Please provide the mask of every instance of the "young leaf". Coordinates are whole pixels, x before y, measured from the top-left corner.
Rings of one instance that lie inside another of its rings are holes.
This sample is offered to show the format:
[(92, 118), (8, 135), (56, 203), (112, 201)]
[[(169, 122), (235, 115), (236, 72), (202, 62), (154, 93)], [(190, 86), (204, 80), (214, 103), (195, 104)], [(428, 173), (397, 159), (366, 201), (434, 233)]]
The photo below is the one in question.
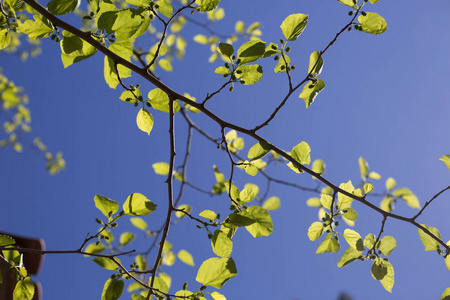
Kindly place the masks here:
[(317, 254), (327, 253), (332, 252), (330, 253), (335, 253), (339, 251), (340, 247), (339, 241), (337, 236), (333, 236), (333, 234), (331, 233), (329, 233), (319, 246), (316, 251)]
[(221, 257), (228, 257), (231, 255), (233, 247), (233, 243), (231, 239), (227, 236), (227, 234), (220, 230), (216, 230), (213, 235), (211, 239), (211, 243), (212, 247), (214, 253)]
[(135, 236), (133, 233), (127, 232), (125, 232), (121, 234), (120, 238), (120, 242), (121, 246), (124, 246), (128, 244), (134, 240)]
[[(104, 257), (96, 257), (92, 260), (101, 267), (108, 270), (114, 270), (118, 268), (118, 265), (111, 259)], [(116, 258), (115, 259), (120, 263), (120, 259)]]
[(111, 278), (106, 281), (106, 282), (104, 286), (101, 298), (101, 300), (115, 300), (119, 299), (123, 291), (124, 286), (124, 282), (121, 280)]
[(298, 14), (293, 14), (288, 16), (282, 23), (280, 27), (282, 30), (284, 37), (289, 41), (295, 41), (298, 37), (304, 30), (308, 22), (308, 15), (297, 13)]
[(32, 300), (34, 295), (35, 291), (34, 283), (30, 277), (25, 277), (24, 279), (17, 282), (13, 292), (13, 300)]
[(320, 159), (315, 159), (312, 165), (312, 168), (313, 172), (317, 173), (321, 175), (324, 174), (325, 170), (325, 165), (324, 161)]
[(348, 247), (337, 263), (337, 265), (340, 269), (341, 268), (347, 265), (356, 260), (361, 256), (362, 252), (357, 250), (352, 247)]
[(15, 244), (15, 240), (11, 237), (6, 235), (0, 235), (0, 246), (4, 246), (13, 245)]
[(262, 207), (267, 210), (269, 211), (271, 210), (275, 210), (279, 208), (280, 206), (280, 199), (277, 197), (269, 197), (264, 203)]
[(360, 27), (362, 31), (367, 33), (374, 34), (379, 34), (384, 33), (387, 29), (387, 24), (384, 18), (379, 15), (376, 13), (367, 12), (365, 15), (361, 15), (357, 18), (360, 23)]
[(177, 255), (180, 260), (186, 264), (190, 266), (195, 266), (194, 261), (192, 256), (188, 251), (184, 250), (180, 250)]
[[(94, 254), (100, 253), (106, 250), (105, 245), (101, 243), (97, 245), (94, 241), (93, 243), (88, 244), (85, 249), (84, 252)], [(87, 254), (83, 255), (86, 256), (90, 256)]]
[[(439, 247), (439, 242), (434, 239), (419, 228), (418, 229), (419, 236), (425, 248), (425, 251), (436, 251), (437, 247)], [(421, 225), (427, 229), (434, 235), (438, 238), (441, 239), (441, 238), (439, 230), (433, 227), (422, 224)]]
[(225, 296), (221, 294), (216, 291), (215, 291), (210, 294), (213, 299), (214, 300), (227, 300)]
[(344, 4), (353, 8), (356, 8), (357, 0), (337, 0), (340, 2)]
[(329, 210), (331, 209), (331, 206), (333, 198), (329, 195), (325, 194), (321, 194), (320, 202), (323, 207)]
[(147, 228), (147, 224), (142, 218), (138, 217), (133, 217), (135, 218), (130, 218), (130, 222), (137, 228), (142, 230), (146, 230)]
[(79, 6), (81, 1), (79, 0), (52, 0), (47, 4), (47, 8), (52, 14), (57, 15), (63, 15), (68, 14), (76, 10)]
[(237, 276), (237, 271), (235, 263), (232, 258), (210, 258), (202, 263), (199, 269), (197, 274), (196, 281), (204, 285), (212, 286), (219, 289), (231, 278)]
[(115, 201), (103, 196), (97, 195), (95, 195), (94, 200), (95, 201), (95, 205), (105, 216), (109, 218), (112, 214), (115, 214), (118, 210), (119, 206), (118, 202)]
[(217, 218), (217, 214), (213, 211), (209, 210), (205, 210), (203, 211), (198, 215), (200, 216), (207, 219), (211, 220), (215, 220)]
[[(170, 109), (169, 102), (170, 101), (169, 97), (165, 92), (158, 88), (152, 90), (148, 93), (148, 97), (153, 108), (167, 113), (170, 113)], [(180, 110), (180, 106), (177, 99), (176, 101), (175, 99), (174, 106), (174, 111), (175, 113), (179, 111)]]
[(259, 206), (251, 206), (246, 209), (246, 214), (251, 216), (251, 218), (255, 221), (253, 224), (246, 226), (247, 231), (249, 231), (252, 236), (256, 238), (263, 236), (267, 236), (273, 233), (273, 225), (272, 220), (269, 213), (264, 209)]
[[(192, 211), (192, 207), (190, 205), (184, 204), (182, 205), (180, 205), (176, 208), (184, 210), (186, 213), (190, 213)], [(183, 218), (187, 215), (185, 213), (180, 211), (176, 211), (175, 214), (177, 218)]]
[(123, 209), (125, 213), (125, 214), (129, 215), (138, 216), (143, 216), (147, 215), (151, 213), (155, 210), (157, 205), (153, 203), (143, 195), (139, 193), (134, 193), (127, 197), (127, 198), (124, 204), (123, 205)]
[(308, 236), (311, 241), (314, 241), (318, 239), (322, 236), (323, 232), (323, 226), (322, 222), (315, 222), (311, 224), (308, 230)]
[(344, 218), (345, 217), (348, 220), (352, 221), (356, 221), (357, 219), (357, 212), (352, 208), (348, 208), (346, 212), (342, 214)]
[(396, 183), (396, 181), (391, 177), (389, 177), (386, 181), (385, 185), (387, 190), (389, 190), (389, 191), (393, 189), (395, 187)]
[(372, 249), (373, 246), (375, 242), (375, 236), (371, 233), (367, 235), (366, 236), (363, 243), (365, 247), (366, 247), (370, 249)]
[(311, 81), (307, 82), (299, 96), (299, 98), (303, 99), (305, 101), (306, 107), (307, 108), (311, 107), (310, 106), (314, 101), (317, 96), (325, 87), (325, 82), (321, 79), (320, 79), (315, 82)]
[(157, 10), (160, 12), (166, 17), (169, 18), (172, 16), (173, 12), (173, 8), (171, 4), (166, 0), (161, 0), (156, 3), (157, 7), (158, 5)]
[(269, 143), (263, 142), (259, 142), (257, 143), (251, 147), (248, 153), (248, 157), (250, 160), (254, 160), (259, 159), (263, 157), (268, 153), (269, 153), (271, 149), (271, 145)]
[(373, 191), (374, 188), (372, 184), (370, 183), (366, 183), (365, 185), (364, 183), (363, 190), (365, 194), (368, 194)]
[(321, 203), (319, 198), (315, 197), (311, 197), (313, 198), (309, 198), (306, 203), (308, 205), (306, 206), (315, 207), (321, 207)]
[(394, 270), (391, 264), (387, 261), (380, 259), (378, 259), (373, 262), (371, 270), (372, 276), (375, 279), (380, 281), (383, 286), (387, 291), (392, 292), (393, 284), (394, 286)]
[(11, 35), (7, 29), (3, 29), (1, 30), (0, 31), (0, 50), (4, 49), (5, 48), (10, 44), (11, 40)]
[(244, 188), (239, 194), (239, 199), (244, 202), (249, 202), (253, 201), (256, 196), (255, 190), (250, 187), (251, 188)]
[(53, 27), (49, 21), (43, 17), (39, 17), (38, 15), (34, 15), (33, 17), (35, 21), (29, 20), (27, 20), (23, 23), (19, 25), (17, 29), (22, 32), (22, 33), (27, 34), (30, 39), (37, 39), (44, 38), (50, 36), (53, 32), (54, 31)]
[(410, 207), (415, 208), (420, 208), (420, 206), (418, 198), (407, 188), (399, 188), (395, 190), (394, 189), (393, 194), (394, 196), (400, 198), (406, 202)]
[(153, 115), (152, 117), (151, 113), (144, 108), (141, 108), (138, 113), (137, 115), (136, 122), (138, 127), (141, 131), (145, 132), (149, 135), (152, 130), (154, 122)]
[(265, 51), (265, 42), (263, 42), (259, 40), (253, 40), (245, 43), (238, 49), (237, 54), (237, 58), (239, 61), (238, 65), (242, 65), (248, 63), (253, 62), (257, 60), (263, 56)]
[(349, 229), (345, 229), (344, 233), (344, 237), (349, 245), (353, 248), (358, 251), (363, 251), (364, 249), (363, 242), (360, 235), (356, 231)]
[(218, 5), (220, 1), (221, 0), (196, 0), (195, 3), (198, 4), (198, 5), (197, 9), (202, 12), (210, 11), (216, 8)]
[(255, 65), (251, 65), (239, 66), (236, 70), (236, 78), (240, 79), (242, 84), (247, 85), (251, 85), (257, 82), (262, 78), (263, 72), (262, 67), (258, 65), (254, 64)]
[[(351, 207), (352, 201), (353, 203), (353, 198), (352, 198), (341, 193), (338, 193), (338, 201), (339, 209), (341, 210), (345, 210)], [(349, 193), (351, 193), (355, 190), (350, 179), (347, 183), (341, 183), (339, 187), (344, 190), (348, 192)]]
[(390, 254), (391, 251), (395, 249), (397, 245), (396, 242), (395, 238), (391, 236), (386, 236), (382, 238), (378, 247), (379, 250), (386, 255), (386, 256)]
[(446, 288), (440, 298), (440, 300), (450, 300), (450, 288)]
[(445, 163), (445, 164), (450, 171), (450, 155), (445, 155), (443, 156), (439, 159), (439, 160)]
[(324, 62), (322, 56), (320, 56), (320, 52), (319, 51), (315, 51), (310, 55), (309, 64), (308, 73), (313, 74), (319, 75), (321, 73), (323, 66)]
[(164, 162), (157, 162), (159, 163), (154, 163), (152, 166), (156, 174), (161, 175), (168, 175), (170, 168), (169, 164), (168, 164)]
[(230, 58), (233, 54), (234, 53), (234, 49), (232, 45), (225, 43), (219, 43), (219, 49), (222, 55), (223, 55)]

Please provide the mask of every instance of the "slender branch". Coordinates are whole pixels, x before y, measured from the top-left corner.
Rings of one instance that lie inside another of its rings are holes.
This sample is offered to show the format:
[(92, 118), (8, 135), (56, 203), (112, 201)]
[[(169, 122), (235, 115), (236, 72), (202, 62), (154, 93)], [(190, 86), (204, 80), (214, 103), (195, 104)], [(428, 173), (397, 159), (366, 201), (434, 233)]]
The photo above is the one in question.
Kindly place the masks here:
[(381, 223), (381, 227), (373, 246), (372, 246), (371, 250), (368, 251), (368, 253), (370, 252), (374, 252), (374, 251), (376, 248), (376, 246), (380, 239), (382, 234), (384, 231), (384, 229), (387, 218), (386, 216), (383, 216), (383, 219)]
[(231, 78), (216, 91), (210, 94), (207, 94), (207, 95), (202, 103), (202, 105), (205, 105), (207, 101), (217, 94), (221, 92), (224, 88), (232, 82), (231, 77), (229, 77)]
[(447, 190), (449, 190), (450, 188), (450, 186), (447, 187), (439, 192), (435, 195), (428, 201), (425, 204), (422, 208), (412, 219), (414, 221), (418, 218), (429, 204), (431, 204), (431, 202)]

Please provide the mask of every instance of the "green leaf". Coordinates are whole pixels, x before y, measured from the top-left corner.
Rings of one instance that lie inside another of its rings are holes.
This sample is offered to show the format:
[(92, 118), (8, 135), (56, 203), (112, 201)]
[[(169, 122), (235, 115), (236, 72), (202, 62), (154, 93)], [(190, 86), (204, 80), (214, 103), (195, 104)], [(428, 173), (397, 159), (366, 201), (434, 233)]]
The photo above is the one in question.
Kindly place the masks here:
[(374, 188), (372, 184), (370, 183), (366, 183), (365, 185), (364, 183), (363, 190), (365, 194), (368, 194), (373, 191)]
[[(131, 300), (145, 300), (147, 299), (143, 296), (138, 294), (132, 294), (131, 296)], [(136, 282), (132, 283), (135, 284), (135, 283), (140, 286), (140, 284)]]
[(281, 53), (280, 49), (279, 51), (278, 49), (278, 45), (274, 43), (268, 43), (270, 44), (266, 46), (264, 55), (262, 56), (265, 58), (269, 57), (273, 55)]
[(254, 160), (259, 159), (263, 157), (268, 153), (269, 153), (272, 147), (269, 143), (265, 142), (259, 142), (257, 143), (251, 147), (248, 153), (248, 157), (250, 160)]
[(172, 16), (173, 12), (173, 8), (171, 4), (166, 0), (161, 0), (155, 3), (159, 7), (155, 8), (160, 12), (166, 17), (169, 18)]
[(247, 231), (249, 231), (252, 236), (256, 238), (263, 236), (267, 236), (273, 233), (273, 224), (270, 215), (266, 210), (259, 206), (249, 206), (245, 212), (247, 216), (250, 215), (253, 220), (256, 220), (253, 224), (246, 226)]
[[(96, 257), (92, 260), (101, 267), (108, 270), (115, 270), (119, 267), (118, 266), (113, 260), (106, 257)], [(120, 259), (116, 258), (115, 259), (120, 263)]]
[[(310, 154), (311, 150), (309, 146), (306, 142), (302, 141), (301, 143), (293, 147), (291, 154), (292, 158), (298, 162), (303, 165), (308, 165), (311, 161)], [(298, 173), (302, 173), (303, 171), (299, 169), (290, 162), (289, 162), (288, 166), (296, 172)]]
[[(115, 64), (113, 60), (107, 56), (105, 56), (104, 63), (104, 76), (105, 80), (109, 87), (115, 89), (119, 82), (117, 71), (118, 70), (121, 78), (126, 78), (131, 76), (131, 70), (119, 64), (116, 69)], [(127, 40), (117, 40), (116, 42), (110, 45), (108, 49), (120, 56), (126, 60), (130, 61), (131, 56), (133, 52), (131, 42)]]
[(340, 269), (341, 268), (347, 265), (356, 260), (361, 256), (362, 252), (357, 250), (352, 247), (348, 247), (337, 263), (337, 265)]
[(375, 241), (375, 236), (371, 233), (367, 235), (366, 236), (363, 243), (366, 248), (372, 249), (374, 245)]
[(263, 42), (259, 40), (253, 40), (245, 43), (238, 49), (237, 54), (238, 65), (243, 65), (247, 63), (253, 62), (257, 60), (263, 56), (265, 51), (265, 42)]
[(358, 161), (360, 169), (361, 178), (365, 179), (365, 178), (369, 171), (369, 166), (367, 162), (363, 157), (359, 157)]
[[(353, 202), (353, 198), (352, 198), (341, 193), (338, 193), (338, 201), (339, 209), (341, 210), (345, 210), (351, 207), (351, 203)], [(347, 192), (351, 193), (355, 190), (350, 179), (347, 183), (341, 183), (339, 187), (343, 190), (347, 191)]]
[(325, 87), (325, 82), (321, 79), (320, 79), (315, 82), (311, 81), (310, 81), (305, 85), (301, 93), (300, 92), (299, 98), (303, 99), (305, 101), (306, 107), (307, 108), (311, 107), (310, 106), (314, 101), (317, 96)]
[(324, 174), (325, 170), (325, 165), (324, 161), (320, 159), (315, 159), (312, 165), (312, 171), (321, 175)]
[(315, 222), (311, 224), (308, 230), (308, 236), (311, 241), (314, 241), (318, 239), (322, 236), (323, 232), (323, 226), (322, 222)]
[(240, 79), (242, 84), (247, 85), (251, 85), (257, 82), (261, 79), (263, 75), (263, 71), (261, 66), (257, 65), (247, 65), (243, 66), (239, 66), (236, 70), (236, 78)]
[(123, 247), (124, 246), (128, 244), (132, 241), (134, 240), (135, 236), (133, 233), (127, 232), (125, 232), (121, 234), (120, 239), (120, 243)]
[(396, 199), (390, 196), (386, 196), (381, 202), (380, 204), (380, 208), (387, 212), (389, 212), (393, 211), (393, 201)]
[(234, 49), (232, 45), (225, 43), (219, 43), (219, 47), (220, 53), (228, 57), (231, 57), (233, 55), (234, 51)]
[(17, 282), (13, 292), (13, 300), (32, 300), (34, 295), (35, 291), (34, 283), (30, 277), (25, 277), (24, 279)]
[(331, 206), (333, 198), (329, 195), (325, 194), (321, 194), (320, 202), (325, 209), (331, 210)]
[(279, 208), (280, 206), (280, 199), (277, 197), (269, 197), (264, 203), (262, 207), (267, 210), (269, 211), (271, 210), (275, 210)]
[(195, 264), (192, 256), (188, 251), (184, 250), (180, 250), (177, 255), (180, 260), (186, 264), (190, 266), (195, 266)]
[[(158, 88), (152, 90), (148, 93), (148, 97), (153, 108), (167, 113), (170, 113), (170, 109), (169, 102), (170, 101), (169, 97), (165, 92)], [(174, 111), (175, 113), (179, 111), (180, 107), (178, 101), (179, 100), (175, 100), (174, 105)]]
[(328, 253), (335, 253), (339, 251), (340, 247), (339, 241), (337, 236), (333, 236), (333, 234), (329, 233), (319, 246), (316, 251), (317, 254)]
[(293, 14), (288, 16), (282, 23), (280, 27), (282, 30), (284, 37), (289, 41), (295, 41), (298, 37), (304, 30), (308, 22), (308, 15), (297, 13), (298, 14)]
[(175, 293), (175, 297), (176, 296), (178, 297), (174, 299), (176, 300), (180, 300), (189, 299), (193, 299), (188, 297), (188, 296), (192, 296), (193, 294), (193, 293), (187, 290), (180, 290)]
[[(437, 247), (439, 247), (440, 244), (434, 239), (423, 231), (422, 229), (418, 228), (418, 230), (419, 236), (425, 248), (425, 251), (436, 251)], [(423, 227), (427, 229), (434, 235), (438, 238), (441, 239), (440, 233), (438, 229), (433, 227), (422, 224), (421, 224)]]
[(211, 220), (211, 221), (216, 219), (217, 218), (217, 214), (213, 211), (209, 210), (205, 210), (203, 211), (198, 215), (200, 216), (207, 219)]
[(135, 6), (144, 7), (150, 6), (151, 0), (126, 0), (127, 3)]
[(230, 73), (230, 72), (229, 68), (222, 66), (220, 66), (216, 68), (215, 71), (216, 74), (223, 75)]
[(283, 57), (281, 57), (279, 58), (277, 64), (274, 69), (274, 72), (277, 73), (282, 73), (286, 72), (286, 69), (288, 65), (290, 62), (290, 58), (288, 55), (284, 54), (284, 60)]
[(139, 229), (144, 230), (146, 230), (147, 226), (147, 224), (142, 218), (138, 217), (133, 217), (135, 218), (130, 218), (130, 222), (136, 227)]
[[(180, 205), (176, 208), (184, 210), (186, 213), (190, 213), (192, 211), (192, 207), (190, 205), (184, 204), (182, 205)], [(185, 213), (178, 211), (176, 211), (175, 214), (177, 218), (181, 218), (180, 219), (185, 217), (186, 215)]]
[(101, 298), (101, 300), (115, 300), (119, 299), (123, 291), (124, 286), (124, 282), (121, 280), (111, 278), (106, 281), (106, 282), (104, 286)]
[(343, 216), (347, 219), (351, 221), (356, 221), (357, 219), (357, 214), (356, 210), (352, 209), (353, 208), (348, 208), (346, 212), (342, 214), (344, 215)]
[(231, 239), (229, 238), (227, 234), (220, 230), (216, 230), (213, 235), (211, 239), (211, 243), (212, 247), (214, 253), (221, 257), (228, 257), (231, 255), (233, 247), (233, 243)]
[(381, 0), (369, 0), (370, 3), (373, 4), (377, 3), (377, 2)]
[(151, 213), (155, 210), (157, 205), (153, 203), (143, 195), (139, 193), (134, 193), (127, 197), (127, 198), (124, 204), (123, 205), (123, 209), (125, 213), (125, 214), (129, 215), (138, 216), (143, 216), (147, 215)]
[(115, 201), (103, 196), (97, 195), (95, 195), (94, 200), (95, 201), (95, 205), (105, 216), (109, 218), (111, 215), (115, 214), (118, 210), (119, 206), (118, 202)]
[(440, 298), (440, 300), (450, 300), (450, 288), (446, 288)]
[(10, 44), (11, 40), (11, 35), (7, 29), (4, 29), (0, 30), (0, 50), (5, 48)]
[(245, 202), (249, 202), (253, 201), (256, 196), (256, 191), (251, 187), (247, 187), (249, 188), (244, 188), (239, 194), (239, 200)]
[(357, 0), (337, 0), (340, 2), (344, 4), (353, 8), (357, 8), (356, 3), (357, 5)]
[(387, 261), (380, 259), (374, 261), (371, 269), (372, 277), (375, 279), (380, 281), (385, 289), (390, 292), (392, 292), (392, 290), (394, 283), (394, 270), (391, 264)]
[(201, 44), (208, 44), (208, 40), (207, 36), (200, 34), (198, 34), (193, 37), (193, 39), (194, 41)]
[(231, 278), (237, 276), (237, 271), (235, 263), (232, 258), (210, 258), (202, 263), (199, 269), (197, 274), (196, 281), (204, 285), (212, 286), (219, 289)]
[(145, 8), (140, 8), (136, 9), (133, 8), (129, 9), (120, 10), (115, 12), (116, 17), (112, 26), (111, 27), (111, 31), (113, 31), (117, 40), (127, 40), (132, 37), (136, 37), (143, 34), (145, 32), (139, 32), (143, 23), (145, 19)]
[(11, 237), (6, 235), (0, 235), (0, 246), (4, 246), (13, 245), (15, 244), (15, 240)]
[(90, 57), (94, 55), (98, 51), (95, 47), (86, 42), (82, 39), (74, 35), (67, 31), (63, 31), (64, 38), (60, 41), (61, 57), (63, 64), (65, 68), (77, 62), (81, 61)]
[(443, 156), (439, 159), (439, 160), (445, 163), (445, 164), (450, 171), (450, 155), (445, 155)]
[(360, 27), (361, 31), (372, 34), (379, 34), (384, 33), (387, 29), (387, 24), (384, 18), (379, 15), (376, 13), (367, 12), (365, 16), (361, 14), (358, 18), (359, 23), (360, 21)]
[(215, 291), (210, 294), (213, 299), (216, 300), (227, 300), (225, 296), (221, 294), (216, 291)]
[(388, 255), (392, 252), (391, 251), (395, 249), (397, 245), (396, 242), (395, 238), (391, 236), (386, 236), (382, 238), (378, 247), (379, 250), (387, 256)]
[(399, 188), (395, 190), (394, 190), (392, 194), (396, 197), (397, 197), (405, 201), (410, 207), (415, 208), (420, 208), (420, 206), (418, 198), (407, 188)]
[(309, 74), (313, 74), (318, 75), (321, 73), (323, 66), (324, 62), (322, 56), (321, 58), (320, 53), (319, 51), (315, 51), (310, 55), (308, 72)]
[(377, 180), (381, 179), (381, 175), (376, 172), (373, 171), (368, 174), (368, 178), (374, 179)]
[(168, 288), (170, 288), (172, 280), (170, 276), (168, 274), (164, 273), (159, 273), (159, 277), (164, 280)]
[(33, 17), (35, 21), (27, 20), (23, 23), (18, 26), (18, 30), (25, 34), (27, 34), (29, 38), (33, 39), (37, 39), (44, 38), (50, 36), (53, 32), (54, 30), (52, 25), (47, 19), (43, 17), (39, 17), (38, 15), (34, 15)]
[(63, 15), (68, 14), (76, 10), (79, 6), (81, 2), (80, 0), (52, 0), (47, 4), (47, 8), (52, 14), (57, 15)]
[(152, 114), (144, 108), (141, 108), (138, 113), (136, 118), (136, 122), (138, 127), (141, 131), (145, 132), (149, 135), (152, 130), (154, 124), (154, 120)]
[(169, 60), (167, 59), (160, 59), (159, 61), (158, 59), (158, 64), (164, 71), (168, 72), (172, 72), (173, 69), (171, 64)]
[(210, 11), (216, 8), (218, 5), (220, 1), (221, 0), (196, 0), (195, 3), (198, 4), (197, 10), (201, 11), (202, 12)]
[(152, 166), (156, 174), (161, 175), (168, 175), (170, 170), (170, 165), (164, 162), (157, 162), (159, 163), (154, 163)]
[(319, 198), (315, 197), (311, 197), (313, 198), (309, 198), (306, 203), (308, 205), (306, 206), (313, 207), (321, 207), (321, 203)]
[[(100, 253), (106, 250), (105, 245), (101, 243), (97, 245), (96, 242), (94, 242), (89, 244), (88, 244), (85, 249), (84, 252), (94, 254)], [(90, 256), (86, 254), (85, 254), (84, 256)]]
[[(153, 286), (156, 289), (162, 292), (162, 293), (155, 292), (157, 293), (155, 294), (160, 296), (164, 295), (162, 294), (163, 293), (168, 293), (169, 289), (169, 288), (167, 284), (162, 278), (156, 277), (155, 278)], [(148, 285), (150, 285), (151, 281), (151, 277), (148, 282)]]
[(391, 177), (389, 177), (386, 181), (385, 185), (387, 190), (389, 190), (389, 191), (393, 189), (395, 187), (396, 183), (396, 181)]
[(363, 242), (361, 238), (360, 234), (353, 230), (349, 229), (345, 229), (344, 233), (344, 237), (349, 245), (355, 249), (355, 250), (362, 251), (364, 250)]

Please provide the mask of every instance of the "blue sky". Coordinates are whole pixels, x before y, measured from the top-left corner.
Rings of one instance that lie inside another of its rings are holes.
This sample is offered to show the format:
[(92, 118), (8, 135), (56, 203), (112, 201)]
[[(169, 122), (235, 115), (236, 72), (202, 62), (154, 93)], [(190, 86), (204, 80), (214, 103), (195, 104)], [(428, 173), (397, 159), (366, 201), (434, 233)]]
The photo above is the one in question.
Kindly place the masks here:
[[(430, 4), (419, 1), (397, 0), (368, 5), (366, 11), (378, 12), (388, 23), (388, 32), (378, 36), (353, 31), (342, 35), (326, 54), (322, 77), (327, 86), (309, 109), (294, 95), (268, 128), (261, 130), (260, 134), (281, 148), (289, 150), (301, 141), (308, 141), (313, 159), (322, 158), (327, 164), (326, 178), (337, 184), (351, 180), (355, 185), (360, 183), (358, 157), (363, 156), (383, 178), (375, 184), (375, 192), (384, 192), (384, 181), (390, 176), (396, 179), (398, 186), (408, 186), (418, 197), (422, 205), (436, 193), (449, 185), (450, 174), (438, 157), (450, 153), (448, 85), (450, 37), (447, 33), (450, 23), (448, 2), (436, 1)], [(48, 250), (77, 249), (88, 232), (93, 232), (99, 227), (94, 218), (102, 217), (94, 205), (93, 196), (98, 193), (122, 203), (130, 193), (141, 192), (158, 205), (158, 211), (145, 218), (151, 228), (158, 228), (165, 215), (166, 188), (164, 177), (155, 175), (151, 166), (154, 162), (168, 161), (168, 114), (154, 112), (155, 126), (150, 136), (138, 130), (135, 119), (138, 109), (118, 99), (122, 89), (110, 90), (103, 80), (103, 56), (99, 53), (89, 59), (64, 69), (60, 59), (59, 45), (46, 39), (43, 43), (43, 55), (23, 63), (15, 56), (0, 54), (0, 64), (6, 76), (25, 89), (30, 98), (33, 134), (40, 136), (52, 151), (63, 151), (68, 168), (56, 177), (48, 175), (39, 156), (29, 148), (19, 155), (8, 148), (0, 149), (0, 198), (5, 207), (0, 226), (2, 231), (44, 239)], [(281, 208), (271, 213), (274, 223), (273, 236), (255, 239), (242, 229), (235, 235), (233, 255), (239, 275), (228, 282), (220, 291), (230, 299), (335, 299), (342, 290), (358, 299), (437, 299), (450, 284), (450, 274), (442, 258), (434, 253), (424, 252), (416, 228), (389, 218), (384, 234), (395, 236), (398, 246), (389, 256), (395, 271), (395, 284), (391, 295), (370, 274), (370, 262), (355, 262), (339, 270), (335, 264), (347, 246), (343, 238), (341, 253), (315, 255), (319, 241), (311, 242), (306, 235), (309, 225), (317, 219), (317, 210), (304, 204), (313, 194), (273, 183), (270, 194), (281, 198)], [(300, 82), (305, 76), (310, 52), (322, 49), (349, 20), (347, 7), (335, 1), (285, 1), (281, 4), (267, 1), (221, 1), (227, 18), (214, 25), (214, 29), (223, 33), (232, 32), (236, 21), (242, 20), (248, 25), (256, 21), (262, 22), (263, 41), (276, 43), (282, 36), (279, 26), (286, 16), (296, 12), (309, 14), (309, 24), (299, 40), (291, 44), (291, 58), (297, 69), (293, 74), (294, 82)], [(246, 127), (251, 127), (266, 119), (282, 99), (288, 86), (284, 74), (273, 74), (274, 61), (263, 61), (264, 75), (260, 82), (251, 87), (237, 86), (233, 93), (223, 92), (209, 102), (208, 107), (221, 117)], [(44, 299), (99, 299), (104, 283), (111, 274), (82, 256), (47, 255), (38, 278), (44, 288)], [(175, 62), (173, 74), (157, 70), (163, 82), (178, 92), (186, 92), (200, 99), (223, 84), (223, 78), (213, 73), (219, 62), (208, 64), (209, 48), (195, 43), (192, 38), (196, 33), (208, 34), (200, 28), (188, 23), (184, 33), (189, 46), (184, 60)], [(196, 266), (192, 268), (179, 262), (163, 270), (173, 277), (172, 292), (179, 290), (186, 279), (192, 291), (200, 286), (195, 280), (197, 270), (203, 260), (214, 256), (205, 233), (195, 228), (195, 223), (184, 220), (171, 228), (169, 239), (175, 250), (185, 249), (193, 254)], [(187, 180), (205, 189), (210, 189), (215, 181), (212, 167), (215, 163), (227, 177), (231, 168), (227, 156), (202, 136), (194, 134)], [(429, 207), (417, 221), (440, 229), (444, 242), (449, 239), (448, 194), (444, 194)], [(226, 214), (229, 203), (225, 196), (211, 197), (187, 188), (182, 203), (192, 204), (194, 215), (209, 208)], [(355, 203), (359, 216), (354, 229), (363, 235), (379, 232), (381, 216)], [(307, 175), (296, 175), (287, 167), (279, 165), (267, 169), (275, 177), (313, 187), (317, 184)], [(187, 127), (181, 117), (177, 115), (177, 164), (182, 163)], [(249, 182), (263, 186), (267, 183), (261, 176), (251, 177), (241, 171), (235, 176), (238, 188)], [(220, 137), (220, 128), (198, 114), (192, 119), (215, 137)], [(115, 232), (117, 237), (126, 230), (140, 234), (124, 217)], [(154, 87), (135, 76), (125, 83), (141, 83), (144, 95)], [(398, 202), (395, 212), (411, 217), (415, 211)], [(125, 249), (145, 249), (150, 241), (141, 239)], [(243, 154), (255, 143), (246, 138)], [(378, 205), (382, 198), (374, 197), (369, 200)]]

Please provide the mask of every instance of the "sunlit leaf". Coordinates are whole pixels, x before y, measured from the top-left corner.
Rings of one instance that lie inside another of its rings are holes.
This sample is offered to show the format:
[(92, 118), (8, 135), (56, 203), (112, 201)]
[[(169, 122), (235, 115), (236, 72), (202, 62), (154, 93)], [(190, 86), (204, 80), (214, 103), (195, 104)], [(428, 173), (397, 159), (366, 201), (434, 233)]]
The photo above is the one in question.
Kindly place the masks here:
[(333, 236), (332, 232), (331, 234), (330, 232), (321, 243), (317, 249), (316, 252), (318, 254), (327, 253), (329, 252), (334, 253), (339, 251), (340, 247), (339, 241), (337, 236)]
[(279, 208), (280, 206), (280, 199), (277, 197), (270, 197), (264, 202), (263, 207), (265, 209), (270, 211), (271, 210), (275, 210)]
[[(96, 263), (101, 267), (108, 270), (114, 270), (118, 268), (118, 266), (112, 259), (104, 257), (96, 257), (92, 260)], [(120, 263), (120, 259), (116, 258), (115, 259)]]
[[(423, 229), (418, 228), (418, 230), (419, 236), (424, 246), (426, 252), (427, 251), (436, 251), (437, 247), (439, 247), (440, 243), (422, 230)], [(434, 235), (439, 239), (441, 239), (440, 233), (438, 229), (433, 227), (422, 224), (421, 224), (423, 227), (427, 229)]]
[(318, 239), (322, 236), (323, 232), (323, 223), (321, 222), (315, 222), (311, 224), (308, 230), (308, 236), (311, 241), (314, 241)]
[(379, 34), (384, 33), (387, 29), (387, 24), (384, 18), (379, 15), (376, 13), (367, 12), (366, 15), (361, 15), (357, 18), (360, 23), (360, 27), (361, 31), (372, 34)]
[(190, 266), (195, 266), (194, 261), (192, 256), (188, 251), (184, 250), (180, 250), (177, 255), (180, 260), (186, 264)]
[(211, 286), (219, 289), (231, 278), (237, 276), (237, 271), (235, 263), (232, 258), (210, 258), (202, 263), (199, 269), (197, 274), (196, 281), (204, 285)]
[(129, 215), (138, 216), (144, 216), (149, 214), (155, 210), (157, 205), (153, 203), (143, 195), (139, 193), (134, 193), (129, 196), (128, 197), (123, 205), (123, 209), (125, 213), (125, 214)]
[(289, 41), (295, 41), (298, 37), (304, 30), (308, 22), (308, 15), (297, 13), (298, 14), (293, 14), (288, 16), (282, 23), (280, 27), (282, 30), (284, 37)]
[(310, 106), (314, 101), (317, 96), (325, 87), (325, 82), (321, 79), (320, 79), (315, 82), (313, 81), (309, 81), (309, 82), (305, 84), (302, 91), (299, 96), (299, 98), (303, 99), (305, 101), (306, 107), (307, 108), (311, 107)]
[(97, 195), (96, 194), (94, 198), (95, 204), (95, 205), (106, 217), (110, 217), (111, 215), (116, 213), (118, 210), (119, 206), (118, 202), (115, 201), (103, 196)]
[(104, 286), (101, 298), (101, 300), (114, 300), (119, 299), (123, 291), (124, 286), (124, 282), (121, 280), (111, 278), (106, 281), (106, 282)]
[(340, 269), (341, 268), (347, 265), (356, 260), (361, 256), (362, 252), (363, 251), (359, 251), (350, 246), (347, 249), (341, 257), (337, 263), (337, 265)]

